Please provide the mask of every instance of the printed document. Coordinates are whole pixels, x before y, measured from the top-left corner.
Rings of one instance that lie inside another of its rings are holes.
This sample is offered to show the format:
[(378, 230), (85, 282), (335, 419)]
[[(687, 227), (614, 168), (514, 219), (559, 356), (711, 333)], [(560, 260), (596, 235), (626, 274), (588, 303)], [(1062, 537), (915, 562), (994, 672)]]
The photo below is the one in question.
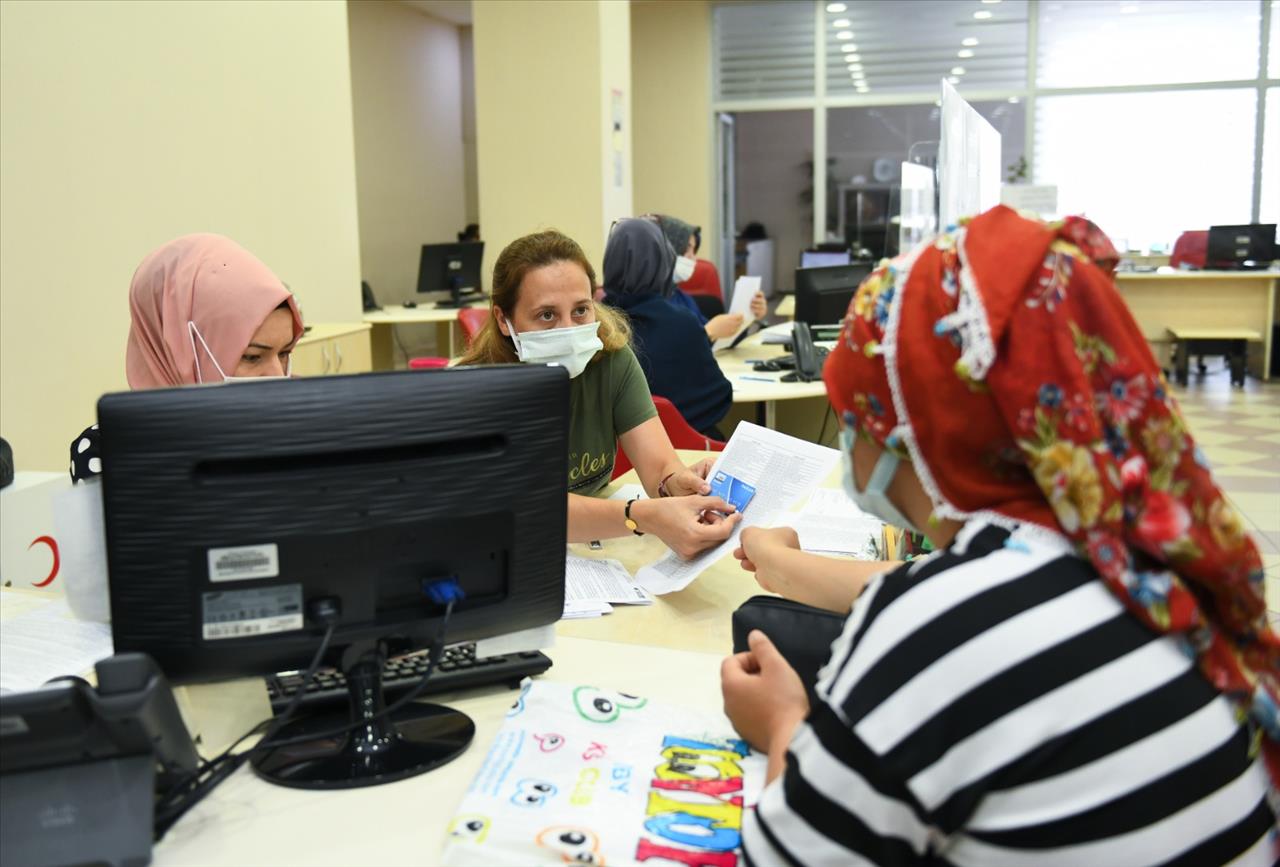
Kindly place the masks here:
[(671, 551), (654, 563), (641, 568), (636, 575), (637, 583), (652, 593), (660, 595), (684, 589), (708, 567), (736, 547), (741, 529), (747, 526), (772, 526), (777, 518), (805, 496), (814, 491), (834, 468), (839, 459), (839, 451), (808, 442), (751, 423), (741, 422), (710, 472), (723, 471), (755, 487), (756, 493), (730, 537), (723, 543), (689, 560), (683, 560)]
[(755, 295), (761, 288), (761, 278), (757, 276), (742, 276), (737, 279), (733, 292), (730, 308), (726, 313), (733, 314), (740, 314), (743, 318), (743, 324), (735, 334), (729, 337), (718, 339), (713, 346), (713, 352), (718, 352), (728, 348), (734, 344), (745, 329), (756, 320), (750, 309), (751, 302)]
[(113, 654), (112, 629), (108, 624), (79, 620), (72, 614), (64, 597), (42, 593), (0, 592), (0, 691), (25, 691), (37, 688), (53, 677), (67, 675), (82, 675), (91, 670), (96, 662)]

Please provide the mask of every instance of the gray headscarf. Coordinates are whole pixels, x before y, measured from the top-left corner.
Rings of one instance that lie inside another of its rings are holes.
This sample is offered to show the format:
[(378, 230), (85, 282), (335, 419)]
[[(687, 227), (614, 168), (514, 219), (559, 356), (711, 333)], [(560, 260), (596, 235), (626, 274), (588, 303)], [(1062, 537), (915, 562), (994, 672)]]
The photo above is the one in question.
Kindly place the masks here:
[(634, 295), (658, 295), (664, 298), (670, 297), (675, 288), (672, 278), (676, 255), (657, 223), (645, 218), (630, 218), (618, 222), (610, 234), (604, 255), (603, 276), (607, 298)]
[(700, 228), (691, 224), (667, 215), (658, 215), (659, 225), (678, 256), (685, 255), (690, 238), (696, 234), (700, 234)]

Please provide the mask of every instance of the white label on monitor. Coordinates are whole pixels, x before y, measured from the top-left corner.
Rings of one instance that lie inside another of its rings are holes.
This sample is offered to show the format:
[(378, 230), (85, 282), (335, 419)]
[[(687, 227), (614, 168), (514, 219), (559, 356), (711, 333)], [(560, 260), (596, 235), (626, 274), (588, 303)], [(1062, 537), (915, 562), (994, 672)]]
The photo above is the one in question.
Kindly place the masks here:
[(206, 592), (202, 594), (203, 636), (204, 640), (213, 640), (252, 637), (301, 629), (304, 625), (301, 583), (240, 590)]
[(236, 581), (276, 577), (279, 573), (278, 546), (274, 543), (257, 545), (209, 549), (207, 555), (209, 580), (213, 582)]

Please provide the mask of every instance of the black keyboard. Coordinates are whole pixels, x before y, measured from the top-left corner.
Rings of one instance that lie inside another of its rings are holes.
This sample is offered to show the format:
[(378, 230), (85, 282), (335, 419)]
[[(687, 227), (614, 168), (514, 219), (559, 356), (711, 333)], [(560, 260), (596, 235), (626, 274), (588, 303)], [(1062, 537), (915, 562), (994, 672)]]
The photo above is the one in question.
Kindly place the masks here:
[[(541, 674), (551, 667), (552, 661), (540, 651), (530, 651), (498, 656), (476, 658), (476, 644), (468, 643), (445, 648), (442, 658), (420, 695), (424, 696), (480, 686), (505, 683), (509, 688), (516, 688), (524, 677)], [(382, 679), (385, 699), (389, 702), (396, 700), (419, 682), (427, 667), (430, 652), (425, 650), (387, 661), (384, 666)], [(321, 669), (307, 688), (300, 707), (310, 709), (321, 706), (344, 704), (349, 700), (345, 677), (342, 672), (332, 669)], [(302, 684), (304, 672), (286, 672), (267, 677), (265, 681), (273, 713), (280, 713), (290, 702)]]

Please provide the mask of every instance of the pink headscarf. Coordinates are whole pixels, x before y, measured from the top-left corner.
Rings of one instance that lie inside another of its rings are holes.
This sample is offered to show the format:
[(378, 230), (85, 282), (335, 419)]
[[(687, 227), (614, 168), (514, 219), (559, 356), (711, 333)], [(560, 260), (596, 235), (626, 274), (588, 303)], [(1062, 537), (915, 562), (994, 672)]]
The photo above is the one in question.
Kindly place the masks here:
[(294, 340), (303, 333), (303, 324), (293, 296), (276, 275), (247, 250), (222, 235), (202, 233), (182, 236), (165, 244), (147, 256), (135, 271), (130, 288), (131, 325), (126, 354), (126, 370), (130, 388), (140, 389), (197, 384), (197, 357), (204, 382), (216, 382), (220, 379), (203, 345), (196, 339), (194, 356), (189, 322), (193, 322), (224, 372), (231, 376), (252, 337), (270, 313), (283, 302), (292, 312)]

